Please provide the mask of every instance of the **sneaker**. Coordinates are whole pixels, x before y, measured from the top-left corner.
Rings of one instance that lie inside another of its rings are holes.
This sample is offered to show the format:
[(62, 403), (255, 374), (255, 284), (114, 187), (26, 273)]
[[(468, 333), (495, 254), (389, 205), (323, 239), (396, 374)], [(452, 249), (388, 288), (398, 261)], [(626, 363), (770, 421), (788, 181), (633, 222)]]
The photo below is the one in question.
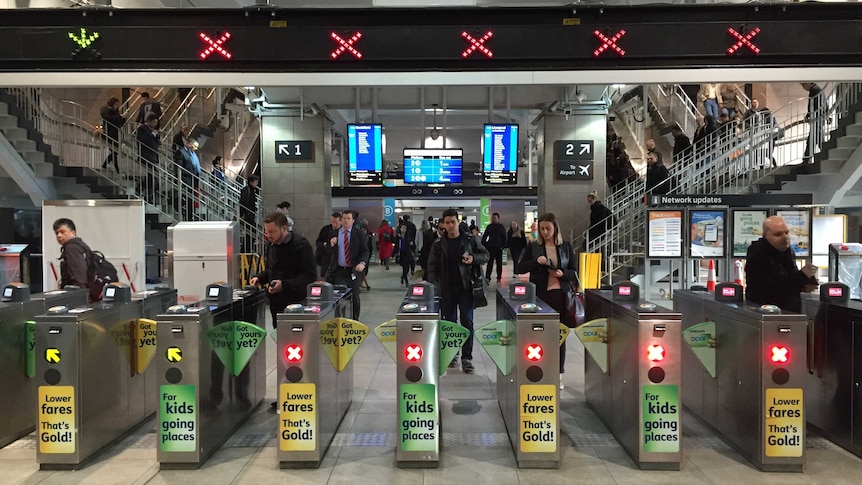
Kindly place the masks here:
[(462, 362), (462, 371), (467, 374), (471, 374), (474, 372), (475, 368), (473, 365), (471, 360), (467, 359), (463, 359)]
[(456, 368), (458, 364), (458, 359), (456, 356), (450, 363), (448, 366), (450, 368)]
[(562, 390), (563, 390), (565, 386), (564, 387), (564, 383), (561, 382), (559, 386), (559, 389)]

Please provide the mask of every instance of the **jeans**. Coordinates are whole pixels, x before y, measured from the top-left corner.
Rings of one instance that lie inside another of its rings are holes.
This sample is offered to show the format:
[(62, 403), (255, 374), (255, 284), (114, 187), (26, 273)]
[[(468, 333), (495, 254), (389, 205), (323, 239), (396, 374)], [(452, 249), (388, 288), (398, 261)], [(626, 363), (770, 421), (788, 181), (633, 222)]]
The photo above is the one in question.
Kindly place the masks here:
[(502, 258), (503, 252), (502, 248), (487, 247), (489, 252), (490, 256), (486, 269), (486, 279), (490, 279), (494, 264), (496, 263), (497, 267), (497, 279), (501, 279), (502, 273)]
[(718, 104), (716, 99), (708, 99), (704, 101), (704, 107), (707, 114), (712, 116), (714, 120), (718, 121), (719, 115), (719, 109)]
[(461, 320), (460, 324), (469, 331), (469, 336), (462, 348), (462, 360), (472, 360), (473, 341), (474, 327), (473, 323), (474, 309), (472, 292), (468, 289), (458, 293), (458, 297), (450, 297), (441, 298), (440, 303), (440, 308), (443, 319), (452, 322), (458, 322), (458, 312), (460, 311)]

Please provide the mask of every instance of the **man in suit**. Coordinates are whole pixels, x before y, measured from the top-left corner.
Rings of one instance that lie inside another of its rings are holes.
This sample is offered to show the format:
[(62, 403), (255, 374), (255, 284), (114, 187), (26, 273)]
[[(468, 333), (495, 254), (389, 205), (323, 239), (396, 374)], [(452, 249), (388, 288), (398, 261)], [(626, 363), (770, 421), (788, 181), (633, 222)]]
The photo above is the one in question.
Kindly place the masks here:
[(341, 216), (342, 227), (333, 231), (331, 235), (330, 246), (335, 249), (326, 279), (330, 283), (344, 285), (352, 289), (353, 307), (353, 318), (358, 320), (360, 313), (360, 283), (369, 258), (369, 250), (366, 238), (360, 228), (354, 226), (356, 218), (356, 212), (352, 210), (345, 210)]

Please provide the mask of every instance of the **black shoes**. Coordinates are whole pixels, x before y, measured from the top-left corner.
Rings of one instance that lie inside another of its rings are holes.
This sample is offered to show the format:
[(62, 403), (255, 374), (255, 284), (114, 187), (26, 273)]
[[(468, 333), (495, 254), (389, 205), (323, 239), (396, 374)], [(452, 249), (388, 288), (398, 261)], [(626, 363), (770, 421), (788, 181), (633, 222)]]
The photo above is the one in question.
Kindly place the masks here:
[(467, 359), (462, 359), (462, 371), (466, 374), (470, 374), (474, 373), (475, 368), (473, 365), (471, 360)]

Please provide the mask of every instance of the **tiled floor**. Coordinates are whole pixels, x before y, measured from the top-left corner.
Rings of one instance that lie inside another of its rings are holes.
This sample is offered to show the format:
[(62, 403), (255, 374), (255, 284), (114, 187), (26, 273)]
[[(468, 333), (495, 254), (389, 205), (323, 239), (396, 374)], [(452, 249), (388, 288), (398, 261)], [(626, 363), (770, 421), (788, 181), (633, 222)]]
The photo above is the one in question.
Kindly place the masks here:
[[(575, 338), (568, 342), (567, 373), (562, 376), (566, 387), (561, 393), (562, 461), (559, 470), (518, 469), (495, 397), (495, 365), (477, 345), (474, 353), (476, 374), (467, 376), (457, 369), (441, 377), (442, 446), (439, 469), (399, 469), (395, 464), (395, 364), (372, 335), (357, 352), (353, 364), (355, 385), (353, 403), (319, 469), (306, 470), (280, 470), (276, 458), (276, 416), (266, 403), (199, 471), (160, 471), (156, 461), (154, 421), (150, 422), (106, 452), (81, 471), (67, 472), (39, 471), (35, 459), (35, 438), (32, 434), (0, 450), (0, 484), (209, 484), (391, 484), (513, 484), (696, 483), (737, 484), (760, 483), (862, 483), (862, 461), (823, 439), (809, 433), (805, 474), (761, 473), (693, 417), (683, 414), (683, 463), (679, 472), (640, 472), (585, 402), (583, 392), (583, 348)], [(390, 319), (405, 290), (397, 284), (401, 272), (372, 266), (370, 292), (363, 291), (363, 314), (360, 320), (372, 327)], [(475, 320), (480, 324), (494, 320), (494, 308), (478, 309)], [(268, 396), (275, 398), (274, 361), (268, 380)], [(267, 355), (274, 355), (274, 344), (267, 338)]]

